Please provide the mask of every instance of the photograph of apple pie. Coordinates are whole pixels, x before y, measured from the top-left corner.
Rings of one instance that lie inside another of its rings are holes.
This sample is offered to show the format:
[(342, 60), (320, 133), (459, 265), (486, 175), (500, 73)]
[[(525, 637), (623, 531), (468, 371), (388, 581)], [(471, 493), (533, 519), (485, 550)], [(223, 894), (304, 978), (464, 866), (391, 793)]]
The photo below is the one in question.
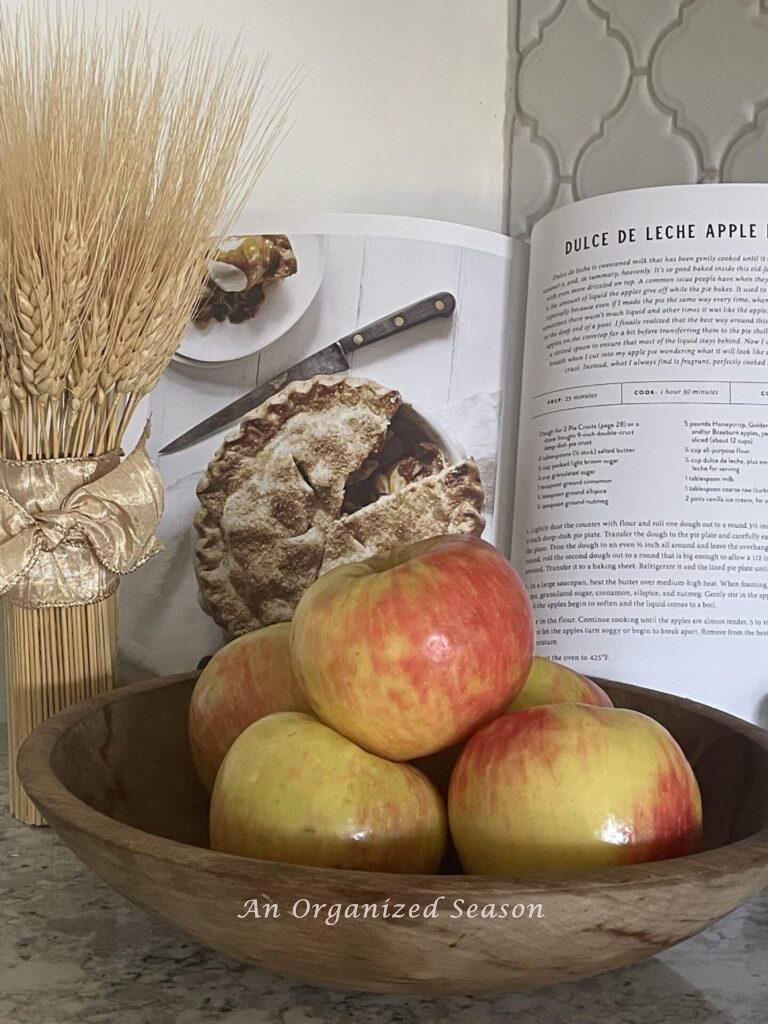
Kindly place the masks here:
[(293, 382), (245, 417), (216, 454), (196, 489), (201, 507), (196, 516), (196, 572), (203, 603), (215, 621), (233, 636), (290, 618), (301, 595), (318, 576), (344, 562), (361, 560), (402, 545), (448, 533), (481, 535), (484, 523), (481, 513), (484, 497), (477, 466), (472, 459), (451, 460), (424, 419), (402, 400), (400, 393), (366, 379), (334, 375)]
[(265, 298), (265, 289), (276, 282), (296, 274), (298, 270), (297, 260), (289, 239), (284, 235), (247, 235), (230, 237), (222, 245), (209, 269), (209, 273), (204, 292), (191, 319), (197, 328), (204, 329), (213, 321), (240, 324), (254, 317)]

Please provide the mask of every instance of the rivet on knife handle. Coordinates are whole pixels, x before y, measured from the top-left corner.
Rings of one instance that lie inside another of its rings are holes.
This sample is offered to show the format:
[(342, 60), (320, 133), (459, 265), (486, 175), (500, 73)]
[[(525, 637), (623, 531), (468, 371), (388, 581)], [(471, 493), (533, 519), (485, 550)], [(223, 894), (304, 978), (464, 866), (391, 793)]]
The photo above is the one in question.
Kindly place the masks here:
[(453, 295), (447, 292), (441, 292), (430, 296), (370, 324), (339, 340), (341, 346), (346, 355), (359, 348), (433, 319), (450, 317), (455, 309), (456, 301)]

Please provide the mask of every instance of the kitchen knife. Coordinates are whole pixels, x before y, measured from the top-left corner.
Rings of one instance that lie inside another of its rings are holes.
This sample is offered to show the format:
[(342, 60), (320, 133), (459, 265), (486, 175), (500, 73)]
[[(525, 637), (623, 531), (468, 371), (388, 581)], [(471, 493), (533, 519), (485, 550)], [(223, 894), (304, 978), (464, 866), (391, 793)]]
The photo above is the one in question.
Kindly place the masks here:
[(291, 381), (309, 379), (319, 374), (333, 374), (349, 370), (349, 354), (381, 339), (403, 332), (414, 326), (442, 317), (450, 317), (455, 309), (455, 297), (446, 291), (434, 294), (355, 331), (302, 360), (202, 421), (159, 450), (161, 455), (177, 452), (216, 432), (240, 418), (280, 390)]

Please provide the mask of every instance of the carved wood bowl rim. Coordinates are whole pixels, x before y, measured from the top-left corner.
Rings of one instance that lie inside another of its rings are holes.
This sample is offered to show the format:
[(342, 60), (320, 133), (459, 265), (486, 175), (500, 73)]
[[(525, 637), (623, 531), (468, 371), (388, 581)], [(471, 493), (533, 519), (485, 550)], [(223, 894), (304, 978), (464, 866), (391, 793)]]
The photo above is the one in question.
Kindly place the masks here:
[[(451, 889), (452, 893), (498, 896), (500, 890), (523, 890), (530, 895), (555, 889), (577, 891), (582, 894), (625, 885), (657, 887), (660, 882), (690, 881), (698, 873), (704, 878), (756, 868), (768, 868), (768, 825), (752, 834), (725, 845), (675, 859), (586, 871), (548, 872), (505, 877), (460, 874), (410, 875), (311, 867), (249, 858), (205, 849), (138, 829), (101, 813), (75, 796), (57, 777), (52, 763), (58, 742), (65, 733), (84, 718), (138, 694), (192, 681), (200, 673), (190, 672), (128, 684), (65, 709), (38, 726), (23, 744), (18, 758), (19, 777), (28, 794), (55, 829), (60, 825), (70, 832), (84, 833), (94, 839), (164, 861), (221, 876), (260, 876), (265, 872), (299, 882), (309, 875), (336, 878), (344, 889), (362, 887), (367, 883), (407, 885), (427, 893)], [(701, 703), (638, 686), (596, 678), (597, 683), (616, 693), (646, 693), (718, 723), (758, 745), (768, 761), (768, 731)]]

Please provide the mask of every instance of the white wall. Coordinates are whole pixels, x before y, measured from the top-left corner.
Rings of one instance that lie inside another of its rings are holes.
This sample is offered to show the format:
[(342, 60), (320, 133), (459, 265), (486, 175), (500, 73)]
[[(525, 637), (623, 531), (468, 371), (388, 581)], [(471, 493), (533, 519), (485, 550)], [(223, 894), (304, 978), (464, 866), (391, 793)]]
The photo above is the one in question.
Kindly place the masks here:
[[(135, 7), (154, 12), (160, 26), (175, 29), (203, 25), (228, 42), (243, 28), (246, 47), (254, 51), (264, 48), (272, 53), (276, 71), (306, 62), (310, 71), (295, 107), (295, 128), (261, 181), (257, 198), (262, 208), (409, 214), (459, 221), (494, 230), (502, 229), (505, 191), (504, 131), (507, 48), (507, 0), (174, 0), (85, 0), (86, 9), (106, 8), (110, 18)], [(78, 0), (58, 0), (61, 9)]]

